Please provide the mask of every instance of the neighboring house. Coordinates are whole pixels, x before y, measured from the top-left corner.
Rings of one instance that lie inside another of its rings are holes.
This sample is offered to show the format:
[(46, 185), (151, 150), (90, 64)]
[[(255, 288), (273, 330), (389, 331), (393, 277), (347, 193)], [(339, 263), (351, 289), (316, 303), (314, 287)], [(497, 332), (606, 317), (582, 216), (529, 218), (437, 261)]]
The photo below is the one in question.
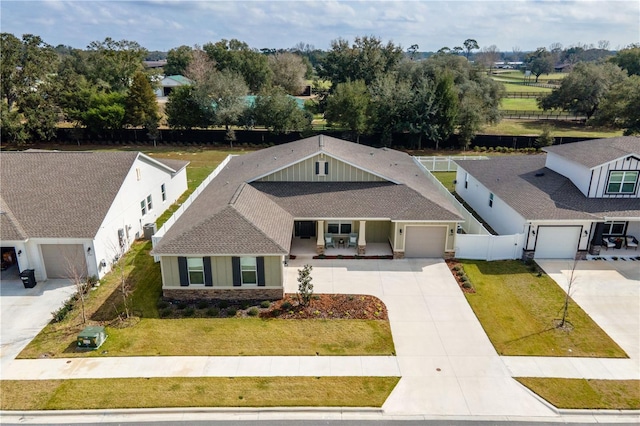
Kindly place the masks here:
[(11, 258), (11, 267), (17, 262), (18, 270), (34, 269), (37, 280), (93, 275), (101, 277), (111, 269), (112, 265), (130, 246), (134, 239), (143, 236), (145, 224), (154, 222), (187, 188), (186, 171), (187, 162), (175, 160), (157, 160), (138, 152), (71, 152), (30, 150), (22, 152), (0, 152), (0, 236), (3, 255)]
[(526, 237), (523, 258), (583, 258), (587, 253), (598, 254), (604, 238), (617, 237), (624, 242), (626, 236), (640, 237), (640, 137), (620, 137), (587, 141), (546, 147), (543, 155), (497, 157), (482, 161), (457, 161), (456, 192), (499, 234), (525, 233)]
[(187, 85), (191, 85), (194, 83), (189, 79), (181, 75), (164, 76), (157, 84), (159, 87), (155, 91), (156, 97), (164, 97), (169, 96), (172, 90), (178, 87)]
[(224, 167), (154, 247), (153, 253), (161, 262), (164, 296), (179, 299), (217, 298), (228, 299), (277, 299), (283, 296), (283, 267), (290, 253), (293, 239), (305, 239), (315, 246), (318, 254), (324, 253), (326, 238), (347, 238), (353, 233), (357, 241), (351, 249), (354, 255), (366, 256), (368, 243), (384, 244), (395, 258), (412, 257), (441, 257), (454, 255), (457, 224), (463, 220), (448, 200), (441, 195), (425, 175), (423, 170), (409, 155), (386, 148), (378, 149), (321, 135), (231, 158)]

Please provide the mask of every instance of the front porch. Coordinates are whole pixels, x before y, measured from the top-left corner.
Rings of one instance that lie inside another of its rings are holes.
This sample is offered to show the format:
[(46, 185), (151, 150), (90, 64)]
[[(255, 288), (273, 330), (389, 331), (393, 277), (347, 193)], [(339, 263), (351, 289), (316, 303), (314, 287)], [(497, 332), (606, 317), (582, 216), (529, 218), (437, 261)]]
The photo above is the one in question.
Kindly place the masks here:
[[(331, 247), (324, 249), (324, 258), (331, 258), (341, 256), (345, 258), (374, 258), (393, 258), (393, 252), (389, 243), (366, 243), (366, 254), (362, 255), (357, 255), (357, 247), (342, 247), (337, 244), (335, 248)], [(290, 256), (297, 258), (323, 258), (318, 256), (317, 251), (317, 242), (315, 237), (307, 238), (293, 237), (291, 243)]]
[(586, 257), (587, 260), (594, 260), (598, 259), (609, 260), (640, 260), (640, 250), (623, 246), (622, 248), (610, 248), (606, 249), (603, 247), (601, 247), (599, 254), (587, 254)]

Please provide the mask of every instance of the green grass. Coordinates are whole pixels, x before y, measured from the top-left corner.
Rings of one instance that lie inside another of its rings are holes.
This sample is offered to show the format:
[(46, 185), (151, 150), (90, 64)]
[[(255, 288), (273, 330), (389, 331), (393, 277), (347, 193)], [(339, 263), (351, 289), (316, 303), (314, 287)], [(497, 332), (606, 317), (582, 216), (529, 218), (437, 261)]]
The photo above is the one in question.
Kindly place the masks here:
[(528, 93), (537, 93), (544, 94), (551, 93), (552, 89), (543, 87), (533, 86), (528, 85), (520, 84), (516, 82), (510, 82), (504, 81), (504, 86), (507, 93), (521, 92)]
[(485, 261), (463, 260), (464, 269), (477, 293), (465, 295), (485, 331), (499, 354), (515, 356), (521, 355), (526, 356), (627, 357), (626, 353), (571, 299), (568, 313), (568, 320), (574, 329), (568, 331), (556, 328), (556, 320), (561, 318), (565, 293), (553, 280), (544, 274), (539, 277), (520, 261)]
[(455, 192), (455, 184), (454, 182), (456, 178), (456, 172), (431, 172), (450, 192)]
[[(237, 355), (390, 355), (394, 353), (394, 346), (388, 321), (342, 320), (289, 320), (249, 318), (199, 318), (161, 319), (156, 305), (161, 295), (161, 279), (159, 266), (148, 253), (151, 248), (150, 242), (135, 244), (97, 290), (90, 292), (86, 305), (86, 312), (92, 324), (107, 324), (108, 339), (98, 351), (86, 352), (75, 352), (76, 335), (82, 328), (78, 309), (74, 310), (63, 322), (47, 325), (21, 353), (19, 358), (37, 358), (46, 354), (51, 357), (121, 356), (194, 355), (210, 356)], [(121, 292), (121, 279), (123, 273), (130, 293), (128, 300), (129, 311), (139, 318), (127, 327), (120, 327), (115, 314), (124, 310)]]
[(556, 407), (562, 409), (634, 410), (640, 410), (640, 380), (598, 380), (551, 378), (539, 378), (523, 377), (515, 379)]
[(54, 410), (187, 407), (380, 407), (400, 379), (396, 377), (237, 377), (220, 378), (200, 377), (196, 378), (170, 377), (164, 378), (101, 379), (17, 381), (0, 381), (0, 390), (3, 396), (0, 402), (0, 410)]
[(480, 130), (480, 134), (523, 136), (538, 136), (542, 133), (542, 128), (546, 125), (550, 127), (551, 133), (555, 138), (568, 137), (592, 137), (605, 138), (622, 136), (622, 130), (615, 130), (604, 128), (599, 128), (573, 122), (555, 120), (520, 120), (506, 119), (497, 124), (486, 126)]
[(534, 98), (502, 98), (500, 109), (503, 110), (531, 111), (541, 111), (537, 104), (537, 100)]

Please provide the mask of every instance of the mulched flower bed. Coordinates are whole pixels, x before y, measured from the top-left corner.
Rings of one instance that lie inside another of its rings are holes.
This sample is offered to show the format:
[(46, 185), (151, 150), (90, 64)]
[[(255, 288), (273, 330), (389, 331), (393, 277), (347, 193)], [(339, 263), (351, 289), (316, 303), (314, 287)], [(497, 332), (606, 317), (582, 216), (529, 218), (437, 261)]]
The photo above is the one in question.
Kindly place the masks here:
[(373, 296), (367, 295), (321, 294), (314, 294), (309, 305), (305, 307), (300, 305), (296, 294), (286, 294), (282, 300), (267, 302), (259, 300), (249, 301), (207, 301), (203, 300), (190, 302), (165, 300), (161, 299), (158, 303), (160, 318), (215, 318), (248, 317), (291, 319), (347, 319), (388, 320), (387, 308), (381, 300)]
[(445, 261), (449, 268), (452, 274), (459, 286), (461, 290), (465, 293), (476, 293), (475, 289), (474, 289), (469, 281), (464, 281), (465, 274), (463, 265), (455, 259), (449, 259)]

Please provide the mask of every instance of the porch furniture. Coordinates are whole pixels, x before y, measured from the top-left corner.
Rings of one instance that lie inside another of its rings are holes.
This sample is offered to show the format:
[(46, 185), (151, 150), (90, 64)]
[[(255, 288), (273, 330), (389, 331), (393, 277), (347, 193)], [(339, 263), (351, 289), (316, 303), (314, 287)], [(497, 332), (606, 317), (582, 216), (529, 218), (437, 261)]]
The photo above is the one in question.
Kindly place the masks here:
[(335, 243), (333, 239), (333, 234), (325, 233), (325, 248), (329, 248), (330, 247), (336, 248), (336, 247)]
[(613, 242), (608, 238), (603, 238), (602, 243), (602, 244), (607, 250), (610, 248), (614, 248), (616, 244)]
[(347, 248), (353, 247), (357, 247), (357, 243), (358, 235), (357, 233), (352, 233), (350, 234), (349, 235), (348, 244)]
[(344, 238), (339, 238), (338, 243), (338, 247), (343, 248), (345, 247), (345, 242)]
[(627, 248), (634, 248), (636, 251), (638, 247), (638, 240), (633, 236), (626, 236), (626, 244)]

